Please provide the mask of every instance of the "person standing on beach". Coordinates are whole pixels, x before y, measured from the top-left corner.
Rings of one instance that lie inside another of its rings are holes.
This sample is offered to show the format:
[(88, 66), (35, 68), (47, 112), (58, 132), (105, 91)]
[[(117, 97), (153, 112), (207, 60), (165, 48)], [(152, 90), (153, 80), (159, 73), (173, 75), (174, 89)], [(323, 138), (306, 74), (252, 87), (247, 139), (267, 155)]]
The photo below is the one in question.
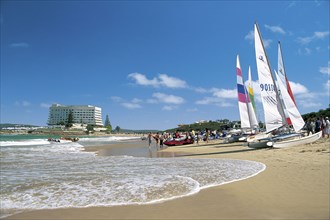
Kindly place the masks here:
[(206, 128), (205, 139), (206, 143), (208, 143), (209, 136), (209, 132), (208, 128)]
[(315, 132), (315, 122), (313, 118), (312, 117), (311, 122), (312, 134), (316, 133)]
[(317, 118), (316, 122), (315, 123), (315, 133), (318, 133), (321, 129), (321, 122), (320, 118)]
[(157, 131), (157, 134), (153, 136), (156, 142), (156, 147), (158, 151), (159, 142), (160, 136), (159, 138), (159, 134)]
[(322, 137), (325, 137), (325, 131), (326, 123), (324, 118), (322, 116), (321, 118), (321, 125)]
[(195, 132), (192, 128), (191, 132), (191, 136), (194, 141), (195, 139)]
[(311, 119), (308, 119), (306, 123), (307, 136), (311, 135), (309, 134), (312, 133), (313, 134), (311, 122)]
[(149, 147), (150, 148), (152, 140), (152, 134), (151, 131), (148, 135), (148, 139)]
[(328, 117), (325, 117), (325, 125), (326, 123), (325, 129), (325, 133), (323, 134), (327, 135), (327, 139), (328, 138), (330, 137), (330, 122)]
[(197, 129), (196, 137), (197, 145), (199, 145), (199, 135), (200, 133)]
[(163, 147), (163, 143), (164, 137), (166, 135), (162, 134), (159, 136), (160, 144), (160, 149), (164, 148)]

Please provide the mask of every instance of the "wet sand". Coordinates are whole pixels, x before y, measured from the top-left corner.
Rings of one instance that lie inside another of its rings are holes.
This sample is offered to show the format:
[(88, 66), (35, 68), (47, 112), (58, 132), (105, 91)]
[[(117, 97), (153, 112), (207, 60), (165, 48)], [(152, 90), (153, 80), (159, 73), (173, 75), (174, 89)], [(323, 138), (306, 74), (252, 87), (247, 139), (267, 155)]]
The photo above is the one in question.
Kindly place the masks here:
[[(211, 158), (224, 158), (250, 160), (261, 162), (267, 165), (266, 170), (258, 175), (248, 179), (203, 190), (192, 196), (186, 197), (157, 204), (124, 206), (83, 208), (79, 209), (75, 208), (33, 211), (11, 216), (6, 219), (326, 219), (330, 218), (329, 196), (330, 146), (330, 139), (321, 139), (316, 143), (282, 149), (264, 149), (256, 150), (248, 148), (239, 143), (223, 144), (216, 141), (206, 144), (171, 147), (157, 151), (153, 144), (150, 152), (146, 142), (140, 141), (129, 143), (94, 147), (86, 150), (97, 150), (100, 156), (116, 155), (127, 152), (134, 152), (132, 156), (170, 157)], [(137, 149), (132, 151), (131, 147)]]

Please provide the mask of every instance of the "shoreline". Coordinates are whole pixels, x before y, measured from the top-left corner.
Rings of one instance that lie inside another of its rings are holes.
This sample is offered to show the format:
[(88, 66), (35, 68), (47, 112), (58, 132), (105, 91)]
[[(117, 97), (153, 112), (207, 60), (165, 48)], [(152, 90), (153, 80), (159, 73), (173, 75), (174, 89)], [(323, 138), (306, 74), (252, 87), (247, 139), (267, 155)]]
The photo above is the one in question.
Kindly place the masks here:
[[(74, 208), (47, 210), (40, 210), (22, 213), (8, 217), (3, 219), (137, 219), (272, 219), (276, 218), (287, 219), (329, 219), (329, 167), (330, 139), (323, 138), (312, 144), (282, 149), (269, 149), (251, 150), (240, 143), (224, 144), (213, 141), (208, 144), (176, 146), (167, 148), (157, 152), (157, 157), (162, 157), (166, 154), (177, 157), (200, 158), (224, 158), (256, 161), (263, 163), (267, 166), (266, 170), (250, 178), (201, 190), (196, 194), (189, 196), (154, 204), (104, 207)], [(106, 151), (115, 146), (100, 146), (98, 150), (102, 149)], [(146, 146), (141, 140), (139, 145)]]

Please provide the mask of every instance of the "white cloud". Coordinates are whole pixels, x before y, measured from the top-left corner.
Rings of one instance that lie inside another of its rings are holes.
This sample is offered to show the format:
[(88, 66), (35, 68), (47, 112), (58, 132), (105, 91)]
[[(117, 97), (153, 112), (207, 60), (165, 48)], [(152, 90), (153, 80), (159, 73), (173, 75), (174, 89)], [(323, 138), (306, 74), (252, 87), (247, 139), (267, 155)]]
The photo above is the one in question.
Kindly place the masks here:
[(234, 106), (231, 103), (227, 102), (222, 98), (216, 97), (206, 97), (201, 100), (196, 101), (195, 104), (202, 105), (211, 105), (211, 104), (221, 107), (227, 107)]
[(141, 99), (135, 98), (134, 99), (133, 98), (131, 102), (134, 103), (139, 103), (143, 102)]
[(221, 101), (221, 99), (220, 98), (212, 97), (206, 97), (201, 100), (196, 101), (195, 104), (202, 105), (207, 105), (217, 103)]
[(187, 83), (184, 81), (180, 79), (173, 77), (171, 77), (165, 74), (160, 74), (158, 78), (159, 78), (160, 84), (166, 87), (173, 88), (185, 88), (187, 87)]
[(205, 93), (209, 92), (209, 90), (199, 87), (198, 88), (194, 88), (194, 91), (200, 93)]
[(120, 104), (122, 106), (128, 109), (133, 109), (142, 108), (142, 106), (138, 103), (140, 103), (144, 102), (140, 99), (136, 98), (134, 98), (130, 101), (126, 101), (122, 98), (117, 96), (114, 96), (110, 97), (111, 100), (115, 102)]
[(184, 103), (185, 100), (182, 97), (171, 95), (166, 94), (162, 93), (153, 93), (152, 97), (156, 98), (157, 101), (162, 103), (175, 104), (180, 104)]
[(230, 107), (235, 106), (233, 104), (228, 102), (223, 101), (217, 104), (216, 105), (220, 107)]
[(320, 67), (319, 71), (323, 74), (325, 74), (330, 75), (330, 61), (328, 61), (328, 66), (326, 67)]
[(309, 92), (307, 88), (301, 84), (300, 83), (296, 83), (291, 81), (289, 81), (291, 89), (294, 94), (294, 95), (299, 94), (304, 94)]
[(311, 36), (305, 37), (298, 37), (297, 39), (298, 43), (305, 45), (308, 44), (313, 41), (317, 40), (321, 40), (327, 37), (328, 35), (329, 37), (330, 32), (328, 31), (324, 31), (326, 32), (313, 32), (315, 33)]
[(253, 41), (254, 39), (254, 32), (252, 29), (245, 37), (246, 40)]
[(309, 55), (313, 52), (312, 51), (310, 48), (304, 47), (306, 48), (299, 49), (298, 52), (300, 55)]
[(52, 105), (47, 103), (42, 103), (41, 102), (40, 107), (44, 108), (48, 108)]
[(128, 75), (128, 78), (131, 78), (136, 81), (134, 82), (139, 85), (149, 86), (158, 87), (159, 85), (159, 83), (157, 79), (156, 78), (150, 79), (152, 80), (146, 79), (148, 78), (144, 75), (139, 73), (132, 73)]
[(27, 48), (31, 46), (27, 43), (23, 42), (19, 42), (17, 43), (11, 43), (9, 46), (12, 48)]
[[(246, 40), (250, 41), (252, 44), (254, 40), (254, 31), (252, 30), (243, 38)], [(272, 40), (270, 39), (263, 39), (264, 46), (265, 48), (269, 48), (271, 43), (272, 43)]]
[(316, 99), (318, 95), (315, 93), (309, 92), (311, 93), (305, 93), (297, 94), (295, 97), (299, 98), (297, 99), (305, 100), (310, 99), (308, 100), (312, 99)]
[(270, 30), (271, 31), (275, 33), (286, 34), (286, 32), (279, 26), (273, 26), (265, 25), (265, 28)]
[(111, 100), (115, 102), (120, 102), (124, 100), (120, 97), (116, 96), (113, 96), (109, 98), (111, 99)]
[(264, 39), (263, 42), (265, 48), (270, 48), (270, 46), (273, 40), (269, 39)]
[(300, 100), (299, 103), (303, 108), (313, 108), (320, 107), (323, 105), (320, 103), (314, 102), (311, 100)]
[(171, 111), (177, 108), (176, 106), (171, 106), (167, 105), (163, 107), (162, 110), (169, 111)]
[(15, 104), (16, 106), (27, 107), (31, 105), (31, 103), (27, 101), (16, 101)]
[(212, 89), (213, 93), (213, 96), (220, 98), (230, 99), (234, 99), (237, 98), (237, 90), (235, 89)]
[(140, 104), (127, 102), (124, 102), (120, 104), (126, 108), (131, 109), (143, 108), (142, 107)]
[(158, 103), (158, 100), (154, 99), (147, 99), (146, 103), (150, 104), (154, 104)]
[(132, 73), (128, 75), (128, 78), (130, 78), (134, 80), (137, 85), (149, 86), (156, 87), (161, 87), (161, 86), (169, 88), (187, 88), (187, 82), (178, 78), (169, 76), (166, 74), (159, 74), (159, 76), (152, 79), (148, 79), (146, 76), (146, 75), (139, 73)]

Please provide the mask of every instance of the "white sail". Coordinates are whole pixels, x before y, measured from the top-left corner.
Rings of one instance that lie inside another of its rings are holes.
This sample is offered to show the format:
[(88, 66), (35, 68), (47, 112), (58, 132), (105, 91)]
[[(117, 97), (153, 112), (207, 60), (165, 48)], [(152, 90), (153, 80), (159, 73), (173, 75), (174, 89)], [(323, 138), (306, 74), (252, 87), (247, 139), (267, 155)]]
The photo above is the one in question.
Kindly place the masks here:
[(240, 63), (239, 56), (237, 55), (236, 69), (237, 81), (237, 87), (238, 101), (239, 111), (241, 122), (241, 128), (251, 128), (247, 104), (247, 101), (246, 90), (243, 83), (242, 73)]
[(304, 127), (305, 123), (295, 104), (289, 94), (285, 85), (280, 78), (280, 76), (275, 70), (275, 76), (276, 74), (277, 81), (279, 88), (278, 88), (282, 97), (286, 111), (286, 112), (291, 120), (291, 122), (295, 131), (299, 131), (300, 130)]
[(281, 50), (280, 43), (278, 43), (278, 72), (277, 72), (279, 77), (280, 78), (276, 80), (279, 80), (280, 79), (287, 90), (286, 79), (286, 75), (284, 67), (282, 55)]
[(254, 29), (255, 44), (256, 60), (257, 65), (259, 82), (261, 93), (261, 97), (264, 111), (266, 128), (267, 132), (274, 130), (282, 126), (286, 123), (285, 120), (283, 110), (280, 105), (281, 105), (277, 93), (270, 67), (269, 63), (263, 44), (258, 28), (257, 24), (255, 24)]

